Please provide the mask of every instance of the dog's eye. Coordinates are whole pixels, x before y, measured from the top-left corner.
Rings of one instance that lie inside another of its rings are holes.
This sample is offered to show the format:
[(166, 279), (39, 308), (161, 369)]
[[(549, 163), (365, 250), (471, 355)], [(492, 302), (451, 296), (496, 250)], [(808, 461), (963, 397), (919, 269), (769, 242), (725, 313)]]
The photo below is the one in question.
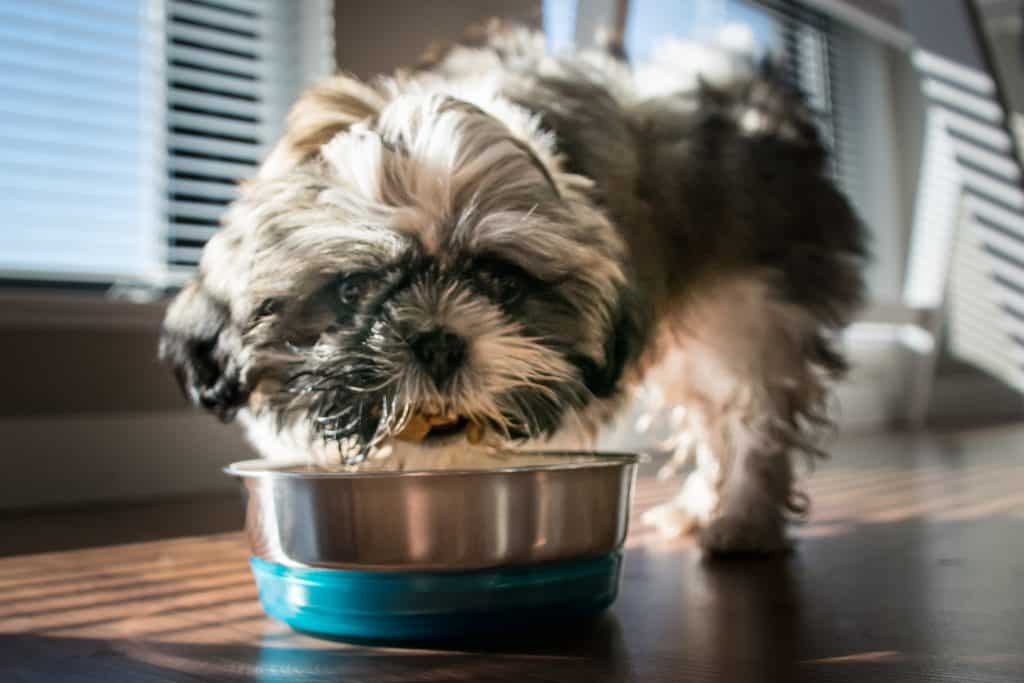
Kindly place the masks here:
[(353, 274), (340, 279), (337, 285), (336, 292), (338, 301), (345, 306), (353, 306), (358, 303), (370, 283), (371, 279), (367, 274)]
[(478, 279), (491, 297), (505, 305), (510, 305), (518, 302), (526, 295), (527, 285), (525, 278), (518, 272), (508, 268), (498, 270), (486, 269), (479, 273)]
[(498, 278), (496, 285), (496, 296), (503, 302), (507, 304), (516, 303), (522, 299), (526, 291), (525, 282), (515, 275), (506, 274)]
[(257, 317), (261, 318), (273, 315), (279, 311), (281, 307), (281, 302), (277, 299), (269, 298), (262, 301), (257, 310)]

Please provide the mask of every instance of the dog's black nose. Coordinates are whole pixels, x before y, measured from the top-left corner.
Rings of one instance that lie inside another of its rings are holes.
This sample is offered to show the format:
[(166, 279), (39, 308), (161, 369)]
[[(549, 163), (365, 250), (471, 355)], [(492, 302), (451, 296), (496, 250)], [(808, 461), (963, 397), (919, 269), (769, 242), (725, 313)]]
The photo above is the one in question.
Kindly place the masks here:
[(466, 355), (466, 341), (461, 337), (441, 328), (435, 328), (429, 331), (415, 335), (409, 342), (414, 355), (437, 385), (442, 386), (464, 362)]

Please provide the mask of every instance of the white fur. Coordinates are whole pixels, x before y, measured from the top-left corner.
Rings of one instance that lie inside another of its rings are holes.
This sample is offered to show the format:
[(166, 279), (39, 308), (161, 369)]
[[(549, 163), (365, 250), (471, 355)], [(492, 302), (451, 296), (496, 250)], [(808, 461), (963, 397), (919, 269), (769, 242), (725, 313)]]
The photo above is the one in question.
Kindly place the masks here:
[(696, 469), (690, 473), (678, 497), (646, 514), (644, 521), (671, 535), (698, 528), (703, 546), (713, 550), (771, 551), (785, 547), (785, 507), (793, 503), (793, 461), (802, 448), (815, 448), (781, 425), (793, 391), (810, 397), (812, 405), (824, 399), (824, 387), (814, 368), (808, 366), (794, 340), (805, 338), (817, 325), (808, 313), (775, 297), (769, 283), (754, 277), (732, 279), (713, 285), (694, 300), (676, 333), (678, 345), (651, 374), (665, 393), (667, 406), (686, 406), (684, 425), (673, 444), (678, 459), (688, 461), (696, 451)]

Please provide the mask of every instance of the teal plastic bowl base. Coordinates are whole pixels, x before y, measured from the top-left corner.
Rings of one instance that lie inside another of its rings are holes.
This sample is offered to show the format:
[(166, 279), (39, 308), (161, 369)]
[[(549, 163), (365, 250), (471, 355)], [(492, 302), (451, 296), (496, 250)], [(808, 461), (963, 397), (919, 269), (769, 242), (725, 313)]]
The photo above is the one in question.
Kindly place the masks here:
[(418, 641), (452, 639), (533, 629), (595, 616), (611, 605), (617, 595), (622, 558), (621, 552), (600, 557), (576, 561), (462, 572), (382, 572), (292, 567), (252, 557), (251, 564), (264, 612), (299, 631), (333, 637), (365, 640)]

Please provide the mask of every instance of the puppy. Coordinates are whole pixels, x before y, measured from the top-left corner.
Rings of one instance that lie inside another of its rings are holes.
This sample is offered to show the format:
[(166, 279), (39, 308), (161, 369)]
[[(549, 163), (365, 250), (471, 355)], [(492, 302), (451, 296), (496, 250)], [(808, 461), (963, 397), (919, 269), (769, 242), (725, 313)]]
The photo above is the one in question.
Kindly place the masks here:
[[(827, 422), (828, 387), (846, 368), (833, 338), (861, 301), (865, 230), (827, 172), (827, 155), (809, 111), (790, 88), (751, 61), (719, 52), (669, 49), (660, 61), (633, 70), (600, 52), (548, 56), (541, 34), (492, 23), (470, 41), (435, 52), (418, 67), (367, 83), (340, 74), (309, 89), (290, 112), (286, 133), (228, 211), (222, 229), (206, 246), (198, 273), (168, 309), (161, 347), (189, 398), (224, 419), (241, 418), (256, 448), (267, 458), (351, 464), (385, 455), (404, 463), (464, 452), (466, 440), (527, 448), (586, 447), (639, 383), (654, 378), (685, 411), (678, 423), (677, 456), (696, 452), (697, 464), (677, 498), (647, 519), (674, 533), (696, 528), (704, 547), (713, 551), (775, 551), (786, 547), (785, 522), (806, 505), (792, 483), (795, 458), (819, 455), (815, 433)], [(413, 444), (392, 438), (417, 431)]]

